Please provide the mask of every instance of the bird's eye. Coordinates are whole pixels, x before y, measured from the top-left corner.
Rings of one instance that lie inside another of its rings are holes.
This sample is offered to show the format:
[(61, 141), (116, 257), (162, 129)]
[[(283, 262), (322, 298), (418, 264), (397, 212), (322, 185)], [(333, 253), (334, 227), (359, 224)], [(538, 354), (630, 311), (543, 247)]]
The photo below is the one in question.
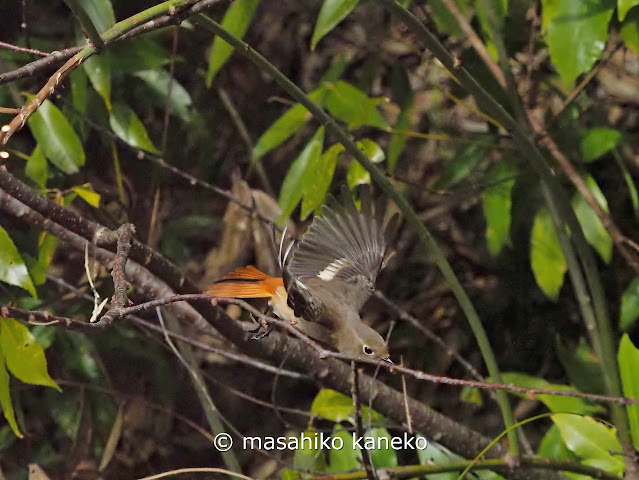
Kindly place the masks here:
[(364, 344), (363, 349), (364, 353), (367, 355), (372, 355), (374, 353), (372, 349), (369, 346), (365, 345)]

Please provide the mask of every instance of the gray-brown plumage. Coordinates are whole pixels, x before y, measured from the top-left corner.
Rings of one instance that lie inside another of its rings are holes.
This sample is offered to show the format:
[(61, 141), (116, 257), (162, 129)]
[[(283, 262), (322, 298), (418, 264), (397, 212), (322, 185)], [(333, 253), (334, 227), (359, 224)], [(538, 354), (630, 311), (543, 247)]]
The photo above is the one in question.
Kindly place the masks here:
[(361, 210), (357, 209), (350, 195), (342, 205), (333, 201), (331, 206), (322, 206), (322, 216), (316, 216), (309, 230), (291, 253), (284, 265), (284, 283), (288, 296), (288, 305), (293, 309), (295, 316), (319, 325), (327, 331), (328, 341), (341, 352), (356, 356), (371, 356), (388, 360), (388, 350), (385, 342), (379, 334), (360, 320), (359, 312), (373, 292), (376, 279), (384, 265), (387, 249), (383, 217), (384, 211), (381, 205), (373, 205), (368, 188), (361, 188)]
[(212, 296), (246, 298), (267, 297), (275, 314), (289, 321), (310, 337), (333, 346), (342, 353), (357, 357), (377, 358), (390, 361), (387, 346), (383, 338), (373, 329), (362, 322), (359, 312), (374, 290), (375, 281), (386, 260), (387, 245), (385, 232), (392, 231), (396, 217), (384, 228), (384, 209), (381, 204), (373, 205), (369, 188), (361, 188), (361, 210), (357, 209), (349, 194), (340, 205), (333, 198), (331, 206), (322, 206), (322, 215), (315, 217), (308, 231), (297, 245), (290, 245), (281, 262), (284, 278), (270, 277), (251, 266), (240, 268), (210, 286), (207, 292)]

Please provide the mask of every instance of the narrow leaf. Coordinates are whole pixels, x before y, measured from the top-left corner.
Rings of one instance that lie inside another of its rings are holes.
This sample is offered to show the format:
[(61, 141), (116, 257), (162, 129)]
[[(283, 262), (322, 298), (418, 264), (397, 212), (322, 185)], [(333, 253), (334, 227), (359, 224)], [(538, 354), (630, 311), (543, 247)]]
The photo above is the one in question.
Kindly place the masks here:
[(318, 42), (341, 22), (358, 4), (360, 0), (324, 0), (317, 19), (314, 29), (311, 42), (311, 49), (314, 50)]
[[(609, 263), (612, 255), (613, 245), (612, 238), (594, 211), (582, 196), (578, 192), (573, 196), (572, 205), (588, 243), (595, 249), (606, 263)], [(585, 180), (588, 187), (599, 204), (606, 211), (608, 211), (607, 202), (601, 191), (595, 181), (590, 175), (586, 175)]]
[(514, 163), (505, 158), (493, 165), (486, 173), (484, 180), (488, 187), (483, 191), (482, 202), (483, 211), (486, 222), (486, 230), (485, 234), (489, 250), (492, 255), (497, 255), (505, 245), (510, 243), (511, 208), (512, 204), (511, 192), (515, 182), (514, 176), (518, 170)]
[(542, 207), (536, 214), (531, 235), (531, 265), (537, 283), (544, 293), (552, 300), (556, 300), (564, 280), (564, 276), (567, 266), (551, 216), (546, 208)]
[[(234, 35), (239, 38), (243, 37), (249, 26), (253, 17), (255, 10), (259, 4), (259, 0), (235, 0), (229, 7), (226, 12), (222, 21), (221, 26)], [(233, 47), (219, 37), (215, 37), (209, 57), (209, 63), (206, 81), (207, 86), (210, 87), (215, 76), (231, 55), (233, 51)]]
[[(252, 160), (257, 160), (273, 149), (280, 145), (292, 136), (304, 126), (308, 121), (312, 117), (306, 108), (300, 104), (296, 104), (290, 108), (271, 125), (259, 138), (254, 147), (252, 154)], [(320, 87), (307, 95), (311, 100), (322, 107), (326, 91), (325, 87)]]
[(30, 277), (26, 266), (18, 250), (6, 231), (0, 225), (0, 281), (26, 289), (34, 298), (37, 298), (35, 287)]
[(16, 421), (13, 407), (11, 402), (10, 391), (10, 382), (5, 359), (2, 349), (0, 347), (0, 408), (1, 406), (5, 418), (16, 436), (22, 438), (22, 434), (20, 432)]
[(307, 174), (307, 169), (310, 164), (317, 164), (322, 151), (324, 139), (324, 127), (320, 127), (291, 165), (282, 185), (279, 198), (278, 203), (282, 212), (280, 219), (288, 217), (302, 198), (305, 189), (305, 185), (309, 178)]
[[(179, 117), (185, 122), (191, 121), (193, 114), (193, 104), (191, 96), (185, 88), (173, 77), (166, 70), (160, 69), (154, 70), (147, 70), (135, 72), (134, 76), (144, 81), (150, 88), (154, 95), (159, 101), (164, 109), (168, 99), (169, 111), (170, 113)], [(170, 91), (170, 96), (167, 100), (167, 95)]]
[[(635, 347), (627, 334), (624, 334), (620, 343), (618, 354), (618, 362), (624, 395), (625, 397), (639, 399), (639, 379), (637, 375), (639, 371), (639, 350)], [(626, 406), (629, 419), (631, 433), (635, 449), (639, 450), (639, 405), (635, 404), (631, 404)]]
[(25, 174), (35, 182), (39, 186), (45, 188), (48, 176), (48, 167), (46, 159), (39, 145), (36, 145), (25, 166)]
[(329, 92), (326, 99), (326, 106), (330, 113), (340, 120), (348, 124), (349, 129), (354, 129), (363, 126), (371, 126), (386, 130), (390, 127), (377, 109), (378, 105), (388, 100), (385, 98), (373, 98), (369, 97), (363, 92), (347, 82), (341, 80), (329, 85)]
[(80, 5), (91, 19), (99, 34), (104, 33), (109, 28), (115, 24), (115, 17), (112, 5), (110, 0), (83, 0)]
[(68, 174), (76, 173), (79, 167), (85, 164), (85, 154), (80, 139), (62, 112), (49, 100), (45, 100), (29, 119), (28, 123), (32, 133), (47, 159), (60, 170)]
[(639, 317), (639, 276), (633, 280), (622, 295), (619, 322), (619, 326), (621, 330), (628, 331), (635, 323)]
[(35, 340), (26, 326), (11, 318), (2, 318), (0, 322), (0, 347), (4, 354), (8, 370), (17, 378), (25, 383), (52, 387), (60, 391), (59, 387), (50, 377), (47, 371), (47, 364), (43, 348)]
[(106, 52), (100, 55), (94, 55), (87, 59), (82, 65), (93, 87), (98, 93), (105, 103), (107, 110), (111, 111), (111, 61), (108, 57), (110, 52)]
[(315, 163), (313, 160), (309, 163), (307, 170), (303, 195), (300, 217), (302, 220), (315, 211), (323, 204), (331, 184), (339, 155), (345, 148), (340, 144), (335, 144), (323, 153), (320, 157), (316, 157)]
[(127, 143), (135, 147), (154, 153), (159, 153), (159, 151), (152, 143), (144, 126), (133, 110), (126, 104), (119, 102), (115, 102), (110, 117), (110, 124), (112, 129), (116, 135)]

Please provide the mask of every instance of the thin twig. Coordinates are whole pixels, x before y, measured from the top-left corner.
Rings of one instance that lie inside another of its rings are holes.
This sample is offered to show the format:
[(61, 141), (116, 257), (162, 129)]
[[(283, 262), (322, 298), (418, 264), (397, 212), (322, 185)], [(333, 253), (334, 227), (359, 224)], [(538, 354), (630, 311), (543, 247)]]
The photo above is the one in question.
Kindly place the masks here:
[(117, 231), (118, 236), (116, 257), (112, 271), (112, 275), (114, 286), (114, 294), (112, 300), (112, 306), (99, 321), (104, 327), (108, 326), (117, 318), (123, 318), (119, 313), (129, 302), (126, 293), (128, 286), (125, 271), (126, 264), (132, 244), (132, 238), (136, 228), (131, 224), (123, 224)]
[(42, 57), (47, 57), (52, 54), (34, 49), (22, 47), (8, 43), (0, 41), (0, 48), (11, 50), (18, 52), (25, 53)]
[[(229, 304), (238, 305), (266, 323), (281, 327), (301, 340), (315, 350), (321, 358), (334, 358), (349, 361), (355, 361), (381, 367), (392, 372), (402, 373), (418, 380), (455, 386), (472, 387), (487, 390), (497, 390), (523, 394), (530, 398), (536, 395), (551, 395), (582, 398), (589, 401), (623, 405), (634, 404), (639, 404), (639, 399), (624, 397), (616, 397), (565, 390), (535, 389), (505, 384), (474, 381), (435, 375), (398, 365), (392, 365), (382, 361), (360, 357), (356, 357), (328, 350), (322, 347), (288, 322), (267, 315), (245, 301), (240, 299), (211, 297), (206, 294), (185, 294), (154, 300), (124, 308), (120, 310), (121, 317), (155, 308), (160, 306), (183, 301), (209, 301), (215, 304)], [(43, 324), (53, 326), (57, 324), (64, 326), (82, 324), (86, 330), (93, 329), (101, 322), (91, 324), (53, 315), (48, 312), (19, 309), (11, 306), (3, 305), (0, 309), (1, 315), (22, 319), (32, 324)]]
[[(362, 438), (364, 434), (362, 422), (362, 411), (359, 392), (359, 375), (357, 363), (356, 361), (351, 361), (352, 383), (352, 387), (351, 392), (355, 419), (355, 433), (358, 438)], [(364, 446), (362, 449), (362, 463), (368, 480), (379, 480), (373, 466), (370, 451)]]

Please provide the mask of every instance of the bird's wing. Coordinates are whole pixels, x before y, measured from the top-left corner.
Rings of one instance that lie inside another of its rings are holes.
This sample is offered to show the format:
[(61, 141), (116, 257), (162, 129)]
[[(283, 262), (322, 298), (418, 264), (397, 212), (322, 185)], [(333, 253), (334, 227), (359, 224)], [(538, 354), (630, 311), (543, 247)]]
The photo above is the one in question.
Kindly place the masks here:
[(322, 312), (326, 305), (328, 296), (332, 296), (333, 306), (337, 302), (346, 302), (348, 307), (359, 311), (373, 291), (376, 278), (382, 267), (387, 247), (383, 220), (384, 210), (381, 205), (373, 205), (369, 188), (361, 188), (361, 210), (358, 210), (350, 195), (342, 206), (334, 201), (332, 206), (322, 206), (322, 215), (315, 217), (308, 231), (290, 254), (290, 259), (284, 266), (284, 284), (287, 290), (289, 304), (296, 314), (309, 320), (321, 321)]

